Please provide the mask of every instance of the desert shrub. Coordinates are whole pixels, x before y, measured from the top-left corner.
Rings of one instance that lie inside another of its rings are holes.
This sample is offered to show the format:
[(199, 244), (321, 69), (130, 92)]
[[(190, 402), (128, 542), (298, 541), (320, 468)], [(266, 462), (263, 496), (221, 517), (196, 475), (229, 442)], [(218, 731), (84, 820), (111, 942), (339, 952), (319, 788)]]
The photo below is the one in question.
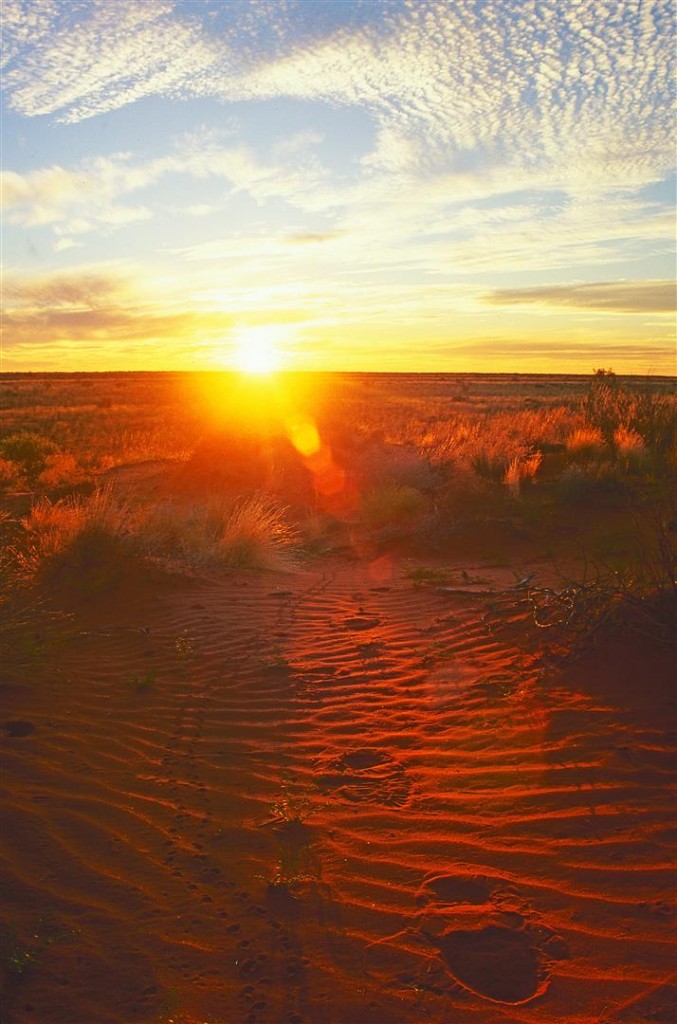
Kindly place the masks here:
[(657, 395), (646, 388), (641, 394), (635, 396), (628, 425), (642, 440), (659, 465), (670, 463), (677, 444), (677, 400), (671, 396)]
[(631, 401), (613, 370), (597, 369), (595, 373), (586, 397), (583, 402), (583, 410), (586, 421), (592, 428), (599, 430), (606, 444), (612, 446), (615, 430), (627, 423)]
[(16, 463), (10, 459), (0, 458), (0, 490), (9, 490), (20, 486), (21, 482), (21, 467)]
[(444, 487), (440, 489), (435, 502), (437, 517), (447, 528), (468, 520), (484, 520), (508, 509), (509, 503), (504, 488), (476, 475), (471, 468), (461, 465), (452, 470)]
[(406, 485), (389, 481), (365, 493), (361, 506), (361, 518), (364, 525), (372, 529), (378, 529), (383, 527), (409, 523), (423, 513), (426, 507), (426, 500), (420, 491)]
[[(501, 450), (500, 446), (492, 445), (476, 452), (471, 457), (470, 462), (473, 469), (481, 478), (498, 483), (502, 481), (508, 471), (512, 455)], [(520, 456), (512, 456), (517, 459)]]
[(561, 504), (569, 506), (592, 506), (596, 505), (613, 506), (625, 504), (631, 493), (629, 483), (622, 469), (617, 464), (590, 462), (585, 464), (571, 466), (564, 470), (555, 486), (555, 494)]
[(0, 439), (0, 457), (9, 460), (19, 466), (22, 474), (29, 485), (33, 485), (46, 466), (48, 457), (57, 453), (58, 449), (57, 445), (47, 437), (28, 431), (22, 431)]
[[(611, 370), (597, 370), (583, 404), (584, 417), (589, 426), (600, 431), (604, 441), (611, 448), (617, 447), (619, 438), (626, 443), (626, 453), (629, 434), (636, 434), (655, 459), (662, 464), (669, 460), (677, 435), (677, 402), (672, 395), (660, 395), (652, 391), (648, 383), (640, 393), (629, 393)], [(635, 443), (634, 452), (639, 449)]]
[(214, 550), (223, 534), (231, 506), (223, 500), (214, 498), (201, 503), (186, 504), (168, 501), (154, 504), (144, 510), (139, 528), (140, 541), (148, 553), (180, 558), (195, 562), (208, 562), (214, 559)]
[(363, 488), (378, 488), (388, 484), (392, 484), (417, 490), (431, 489), (436, 484), (436, 475), (427, 456), (415, 447), (402, 444), (390, 444), (386, 445), (373, 442), (364, 447), (362, 451), (351, 453), (346, 462), (355, 473)]
[(78, 484), (86, 480), (86, 474), (73, 455), (60, 452), (46, 456), (45, 467), (36, 479), (37, 486), (48, 490), (60, 487), (64, 487)]

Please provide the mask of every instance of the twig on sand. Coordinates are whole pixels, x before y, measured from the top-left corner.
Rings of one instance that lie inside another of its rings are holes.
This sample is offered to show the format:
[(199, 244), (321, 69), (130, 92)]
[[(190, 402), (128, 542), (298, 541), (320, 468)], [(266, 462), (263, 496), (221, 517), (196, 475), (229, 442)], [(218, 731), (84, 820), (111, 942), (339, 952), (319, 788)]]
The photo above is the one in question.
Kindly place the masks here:
[(104, 636), (113, 635), (117, 632), (122, 631), (129, 631), (147, 635), (150, 633), (149, 627), (121, 625), (112, 625), (108, 626), (97, 627), (87, 630), (81, 630), (71, 635), (71, 638), (87, 636)]

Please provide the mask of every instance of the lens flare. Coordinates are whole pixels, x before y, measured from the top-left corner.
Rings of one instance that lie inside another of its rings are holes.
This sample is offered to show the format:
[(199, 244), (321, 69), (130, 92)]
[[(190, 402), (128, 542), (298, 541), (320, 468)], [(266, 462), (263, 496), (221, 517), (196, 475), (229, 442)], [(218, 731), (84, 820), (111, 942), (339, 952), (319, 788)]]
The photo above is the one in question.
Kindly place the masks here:
[(293, 419), (287, 422), (287, 431), (289, 439), (296, 449), (304, 458), (308, 458), (314, 455), (320, 450), (321, 444), (319, 433), (315, 424), (308, 420)]

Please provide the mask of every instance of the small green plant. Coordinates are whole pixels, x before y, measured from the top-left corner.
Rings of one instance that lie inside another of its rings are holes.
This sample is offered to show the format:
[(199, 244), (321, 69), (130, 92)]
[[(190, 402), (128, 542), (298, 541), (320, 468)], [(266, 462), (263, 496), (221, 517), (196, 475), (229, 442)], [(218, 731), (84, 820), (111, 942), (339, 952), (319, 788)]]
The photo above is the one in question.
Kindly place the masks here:
[(181, 634), (176, 637), (174, 643), (178, 659), (183, 662), (187, 660), (193, 652), (195, 644), (193, 638), (187, 634)]
[(27, 936), (22, 937), (17, 927), (11, 922), (0, 926), (0, 960), (11, 977), (19, 978), (24, 976), (35, 966), (43, 952), (53, 943), (67, 938), (76, 932), (71, 929), (65, 929), (57, 925), (50, 918), (40, 918)]
[(305, 794), (293, 793), (283, 784), (281, 796), (273, 802), (270, 809), (275, 822), (296, 822), (301, 823), (306, 815), (311, 805), (310, 799)]
[(162, 990), (159, 999), (157, 1009), (157, 1019), (158, 1024), (175, 1024), (180, 1005), (180, 996), (177, 988), (172, 987)]
[(155, 671), (149, 671), (143, 674), (133, 676), (128, 680), (128, 684), (134, 693), (141, 695), (154, 690), (157, 678)]
[(426, 506), (426, 500), (421, 492), (409, 486), (391, 482), (387, 482), (366, 493), (362, 503), (361, 517), (364, 524), (370, 528), (377, 529), (388, 526), (409, 523), (423, 512)]
[(261, 666), (270, 671), (288, 671), (290, 668), (290, 663), (281, 651), (273, 649), (268, 655), (261, 658)]
[(279, 860), (271, 883), (273, 887), (291, 891), (302, 882), (317, 879), (319, 875), (319, 865), (312, 851), (313, 829), (304, 822), (312, 804), (308, 796), (301, 792), (293, 792), (290, 781), (285, 780), (282, 785), (282, 795), (271, 806), (272, 819), (269, 823), (273, 829), (279, 845)]
[(407, 570), (405, 574), (408, 578), (412, 580), (415, 586), (420, 586), (427, 583), (439, 585), (444, 585), (449, 583), (451, 579), (451, 574), (448, 570), (423, 566), (416, 566)]

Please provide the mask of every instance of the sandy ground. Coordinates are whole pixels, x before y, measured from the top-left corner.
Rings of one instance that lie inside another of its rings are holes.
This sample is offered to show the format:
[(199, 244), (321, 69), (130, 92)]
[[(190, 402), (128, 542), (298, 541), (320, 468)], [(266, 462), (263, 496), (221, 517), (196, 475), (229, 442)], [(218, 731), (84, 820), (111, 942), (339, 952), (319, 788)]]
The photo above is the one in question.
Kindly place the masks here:
[(2, 985), (4, 1024), (121, 1024), (138, 1021), (221, 1024), (453, 1024), (671, 1022), (677, 1020), (669, 832), (673, 820), (668, 729), (674, 718), (669, 655), (634, 637), (607, 642), (562, 670), (522, 643), (523, 611), (504, 608), (498, 629), (483, 594), (458, 595), (412, 584), (402, 560), (336, 560), (287, 574), (232, 574), (224, 580), (155, 581), (135, 593), (76, 609), (46, 673), (4, 677), (1, 693), (0, 752), (4, 793), (0, 879), (5, 926)]

